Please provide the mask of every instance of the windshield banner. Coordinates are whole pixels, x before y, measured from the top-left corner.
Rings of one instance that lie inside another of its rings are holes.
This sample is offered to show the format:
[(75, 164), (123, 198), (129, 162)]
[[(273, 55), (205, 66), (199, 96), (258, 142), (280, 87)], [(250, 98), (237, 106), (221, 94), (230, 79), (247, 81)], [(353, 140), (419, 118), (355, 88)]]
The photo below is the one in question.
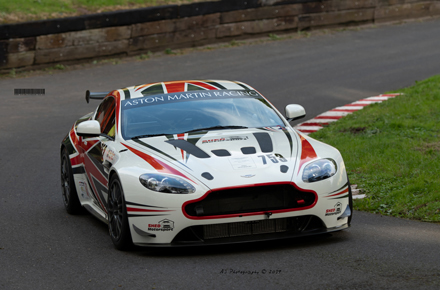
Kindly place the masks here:
[(140, 107), (170, 103), (201, 100), (214, 99), (246, 98), (255, 98), (261, 97), (256, 91), (252, 90), (201, 90), (197, 91), (193, 91), (176, 93), (155, 95), (138, 98), (130, 99), (121, 101), (122, 108), (123, 110)]

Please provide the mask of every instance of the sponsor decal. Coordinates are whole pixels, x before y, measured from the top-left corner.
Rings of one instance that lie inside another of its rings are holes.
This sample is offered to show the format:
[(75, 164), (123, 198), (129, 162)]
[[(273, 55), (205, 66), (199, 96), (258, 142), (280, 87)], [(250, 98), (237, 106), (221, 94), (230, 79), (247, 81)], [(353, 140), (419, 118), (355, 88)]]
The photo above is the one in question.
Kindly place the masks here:
[(174, 222), (168, 219), (164, 219), (155, 224), (148, 224), (148, 231), (173, 231), (174, 227)]
[(200, 99), (210, 99), (233, 98), (238, 98), (261, 97), (256, 91), (252, 90), (225, 90), (211, 91), (202, 90), (198, 91), (187, 92), (166, 94), (161, 94), (139, 98), (130, 99), (122, 101), (122, 109), (128, 109), (133, 107), (153, 105), (183, 101), (188, 101)]
[(202, 140), (202, 144), (215, 143), (221, 142), (236, 141), (244, 141), (249, 139), (249, 137), (247, 136), (229, 136), (231, 137), (227, 137), (208, 139)]
[(82, 197), (85, 198), (86, 196), (89, 197), (89, 195), (87, 191), (87, 189), (86, 182), (82, 181), (79, 181), (79, 186), (80, 192)]
[(233, 157), (229, 158), (229, 160), (233, 168), (233, 169), (238, 170), (243, 169), (256, 168), (256, 166), (254, 162), (251, 157), (245, 156), (243, 157)]
[(106, 154), (106, 159), (110, 161), (113, 161), (115, 156), (115, 152), (112, 150), (108, 150)]
[(325, 216), (338, 215), (342, 213), (342, 205), (339, 201), (338, 203), (336, 203), (334, 207), (330, 209), (327, 209), (326, 212)]

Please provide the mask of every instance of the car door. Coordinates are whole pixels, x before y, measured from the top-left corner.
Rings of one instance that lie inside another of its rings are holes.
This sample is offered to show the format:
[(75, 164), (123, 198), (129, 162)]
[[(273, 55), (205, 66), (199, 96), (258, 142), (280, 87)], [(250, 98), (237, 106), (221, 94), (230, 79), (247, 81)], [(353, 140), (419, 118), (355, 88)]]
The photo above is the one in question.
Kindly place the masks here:
[(88, 138), (82, 138), (81, 143), (81, 147), (83, 151), (83, 162), (90, 187), (93, 192), (94, 203), (98, 206), (105, 212), (107, 207), (108, 176), (108, 172), (103, 156), (110, 142), (114, 142), (115, 134), (115, 112), (116, 104), (115, 100), (111, 95), (110, 97), (105, 98), (98, 108), (94, 117), (100, 124), (101, 132), (104, 136)]

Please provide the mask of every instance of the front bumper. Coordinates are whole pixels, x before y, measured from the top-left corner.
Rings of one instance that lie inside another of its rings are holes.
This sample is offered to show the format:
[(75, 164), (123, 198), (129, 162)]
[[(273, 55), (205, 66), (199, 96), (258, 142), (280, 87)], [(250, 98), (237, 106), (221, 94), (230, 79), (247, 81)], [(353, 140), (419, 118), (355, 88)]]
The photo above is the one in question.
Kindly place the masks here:
[[(257, 221), (239, 222), (199, 225), (186, 227), (176, 234), (172, 241), (167, 243), (139, 241), (134, 243), (139, 246), (158, 247), (179, 247), (209, 245), (235, 244), (241, 243), (267, 241), (317, 235), (343, 230), (349, 227), (347, 223), (331, 228), (327, 228), (320, 218), (312, 215), (273, 219), (266, 219)], [(147, 239), (151, 241), (156, 240), (156, 236), (149, 236)]]
[[(283, 198), (277, 193), (272, 195), (276, 201), (270, 200), (266, 194), (254, 191), (255, 195), (234, 193), (229, 198), (229, 194), (222, 194), (226, 199), (207, 199), (208, 193), (201, 196), (175, 195), (169, 195), (161, 196), (161, 202), (153, 202), (142, 199), (132, 202), (128, 210), (129, 223), (134, 244), (142, 246), (189, 246), (240, 243), (246, 242), (272, 240), (320, 234), (342, 230), (349, 227), (349, 218), (344, 210), (349, 206), (349, 194), (346, 185), (338, 190), (319, 194), (311, 190), (301, 190), (309, 195), (298, 198)], [(165, 207), (158, 207), (158, 204), (169, 205)], [(196, 205), (192, 208), (188, 209), (188, 205)], [(268, 200), (265, 205), (261, 199)], [(154, 204), (155, 206), (146, 206), (146, 204)], [(286, 204), (281, 209), (280, 204)], [(309, 200), (309, 196), (315, 198)], [(200, 204), (203, 210), (199, 210)]]
[[(180, 247), (203, 246), (217, 245), (234, 244), (254, 242), (258, 242), (278, 240), (296, 238), (324, 234), (343, 230), (349, 228), (349, 224), (344, 224), (344, 225), (332, 228), (319, 227), (315, 228), (313, 227), (307, 228), (301, 231), (296, 231), (292, 230), (283, 232), (265, 233), (237, 236), (204, 239), (194, 232), (191, 234), (188, 232), (193, 231), (192, 227), (185, 229), (179, 233), (171, 243), (137, 243), (138, 246), (155, 247)], [(185, 238), (189, 238), (186, 241)]]

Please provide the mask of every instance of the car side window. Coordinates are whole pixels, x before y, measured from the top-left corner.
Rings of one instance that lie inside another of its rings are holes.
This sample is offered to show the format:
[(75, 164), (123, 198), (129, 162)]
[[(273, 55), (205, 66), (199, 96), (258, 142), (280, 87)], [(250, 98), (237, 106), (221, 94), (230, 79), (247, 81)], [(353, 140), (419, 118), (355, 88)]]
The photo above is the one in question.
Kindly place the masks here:
[(102, 133), (114, 138), (115, 136), (115, 99), (112, 97), (108, 97), (102, 102), (97, 111), (95, 119), (96, 120), (100, 123), (101, 127), (101, 133)]

